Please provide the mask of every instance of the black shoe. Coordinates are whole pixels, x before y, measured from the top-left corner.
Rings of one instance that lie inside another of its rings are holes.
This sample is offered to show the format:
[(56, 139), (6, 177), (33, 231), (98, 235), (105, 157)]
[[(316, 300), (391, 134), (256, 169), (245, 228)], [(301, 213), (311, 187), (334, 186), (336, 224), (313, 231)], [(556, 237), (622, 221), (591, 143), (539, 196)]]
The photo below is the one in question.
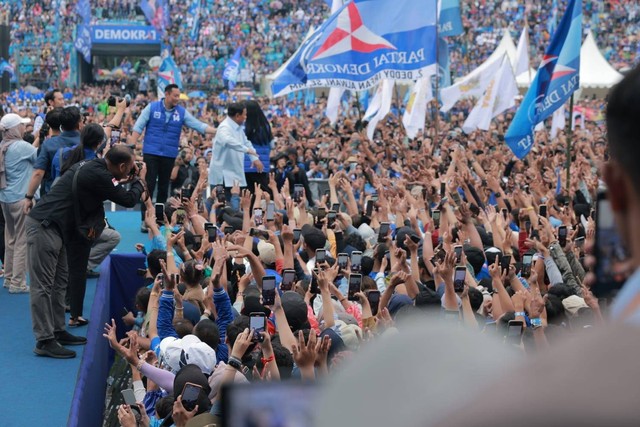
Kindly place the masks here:
[(86, 277), (89, 278), (97, 278), (100, 276), (100, 272), (98, 272), (94, 270), (87, 270)]
[(73, 358), (76, 356), (76, 352), (75, 352), (64, 347), (57, 341), (54, 339), (49, 340), (37, 342), (34, 352), (37, 355), (47, 357), (62, 359)]
[(65, 313), (70, 313), (71, 311), (70, 307), (69, 305), (65, 305)]
[(59, 344), (64, 345), (83, 345), (87, 343), (86, 337), (77, 336), (73, 335), (66, 331), (60, 332), (55, 332), (55, 339)]

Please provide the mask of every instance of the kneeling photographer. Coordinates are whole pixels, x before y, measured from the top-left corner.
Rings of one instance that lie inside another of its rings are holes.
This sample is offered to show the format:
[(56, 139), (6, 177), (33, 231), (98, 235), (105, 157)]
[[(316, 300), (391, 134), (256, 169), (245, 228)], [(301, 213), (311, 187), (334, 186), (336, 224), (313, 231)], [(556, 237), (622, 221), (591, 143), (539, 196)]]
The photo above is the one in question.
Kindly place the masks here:
[[(86, 343), (86, 338), (72, 335), (65, 330), (65, 293), (68, 282), (71, 299), (71, 317), (77, 321), (81, 316), (86, 282), (86, 270), (91, 245), (101, 234), (105, 226), (103, 202), (108, 200), (125, 207), (134, 207), (145, 191), (146, 166), (135, 162), (133, 151), (128, 147), (120, 144), (112, 147), (103, 158), (79, 162), (71, 167), (31, 211), (26, 221), (27, 243), (31, 284), (31, 307), (34, 333), (37, 343), (34, 352), (39, 355), (57, 358), (74, 358), (76, 353), (60, 345), (81, 345)], [(131, 184), (128, 191), (123, 184)], [(67, 258), (67, 252), (73, 255)]]

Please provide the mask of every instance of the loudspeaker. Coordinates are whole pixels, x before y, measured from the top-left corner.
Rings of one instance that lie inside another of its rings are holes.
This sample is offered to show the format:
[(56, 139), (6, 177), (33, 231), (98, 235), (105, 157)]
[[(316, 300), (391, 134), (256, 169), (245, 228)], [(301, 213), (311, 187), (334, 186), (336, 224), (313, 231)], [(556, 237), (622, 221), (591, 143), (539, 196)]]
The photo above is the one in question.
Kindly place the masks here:
[[(2, 24), (0, 26), (0, 58), (3, 58), (8, 61), (9, 59), (10, 33), (10, 29), (8, 25)], [(3, 73), (0, 79), (0, 92), (10, 92), (10, 79), (8, 73)]]

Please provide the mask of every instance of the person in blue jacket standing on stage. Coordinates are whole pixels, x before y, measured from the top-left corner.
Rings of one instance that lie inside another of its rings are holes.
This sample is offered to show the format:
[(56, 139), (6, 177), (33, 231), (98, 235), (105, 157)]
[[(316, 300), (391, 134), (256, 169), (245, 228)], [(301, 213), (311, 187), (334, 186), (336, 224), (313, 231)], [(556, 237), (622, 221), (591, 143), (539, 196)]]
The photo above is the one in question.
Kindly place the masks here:
[[(265, 115), (256, 101), (249, 100), (244, 103), (246, 107), (247, 115), (245, 123), (245, 133), (248, 139), (252, 144), (262, 165), (269, 165), (273, 138), (271, 127)], [(244, 169), (247, 186), (250, 191), (253, 191), (256, 183), (260, 185), (266, 190), (269, 182), (269, 170), (266, 169), (260, 172), (255, 168), (249, 155), (245, 155), (244, 160)]]

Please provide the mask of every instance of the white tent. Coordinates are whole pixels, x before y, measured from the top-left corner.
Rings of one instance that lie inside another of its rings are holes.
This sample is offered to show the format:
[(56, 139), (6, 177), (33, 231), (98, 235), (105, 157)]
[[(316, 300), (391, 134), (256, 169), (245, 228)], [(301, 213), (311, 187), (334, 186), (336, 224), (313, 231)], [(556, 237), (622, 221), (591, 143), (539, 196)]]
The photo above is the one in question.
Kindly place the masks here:
[[(622, 79), (623, 75), (614, 69), (605, 59), (598, 48), (591, 32), (589, 32), (582, 45), (580, 55), (580, 89), (582, 89), (582, 94), (594, 94), (602, 96), (608, 92), (608, 90)], [(519, 87), (526, 88), (530, 85), (528, 73), (523, 73), (516, 78)], [(535, 71), (531, 76), (535, 76)]]

